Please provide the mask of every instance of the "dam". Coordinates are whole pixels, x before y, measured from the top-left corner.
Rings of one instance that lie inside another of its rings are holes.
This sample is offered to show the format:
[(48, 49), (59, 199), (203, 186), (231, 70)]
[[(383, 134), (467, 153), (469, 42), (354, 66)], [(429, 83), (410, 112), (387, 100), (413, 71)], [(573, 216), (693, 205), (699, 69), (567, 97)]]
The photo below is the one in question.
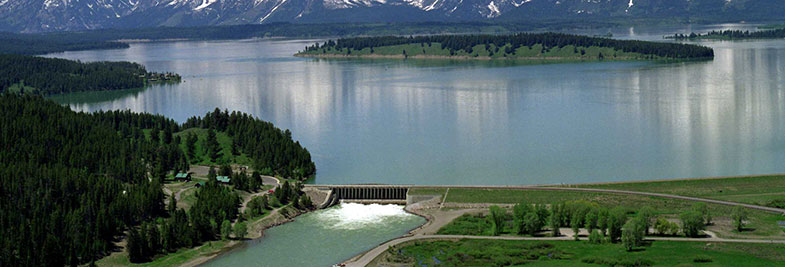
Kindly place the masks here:
[(316, 190), (326, 193), (327, 195), (324, 201), (317, 208), (326, 208), (342, 202), (370, 204), (370, 203), (385, 204), (407, 204), (408, 192), (412, 185), (393, 185), (369, 184), (367, 185), (304, 185), (305, 189)]

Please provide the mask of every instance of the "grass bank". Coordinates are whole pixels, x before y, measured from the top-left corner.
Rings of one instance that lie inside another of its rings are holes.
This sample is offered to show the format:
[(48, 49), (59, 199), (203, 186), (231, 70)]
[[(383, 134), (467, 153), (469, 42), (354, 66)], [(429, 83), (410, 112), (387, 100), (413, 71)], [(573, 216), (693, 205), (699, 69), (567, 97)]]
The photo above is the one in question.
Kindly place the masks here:
[(693, 266), (697, 265), (716, 266), (781, 266), (785, 260), (785, 245), (759, 244), (745, 244), (657, 241), (649, 242), (644, 247), (633, 252), (626, 252), (621, 244), (593, 244), (583, 241), (525, 241), (460, 239), (462, 240), (445, 240), (413, 241), (392, 247), (373, 261), (369, 266), (432, 266), (436, 265), (455, 266), (506, 266), (510, 265), (553, 266), (596, 266), (600, 265), (643, 266)]
[(722, 178), (689, 179), (615, 183), (591, 184), (574, 185), (573, 187), (608, 189), (662, 193), (722, 200), (759, 205), (766, 205), (772, 201), (780, 199), (785, 201), (785, 176), (781, 175), (769, 175), (765, 176), (732, 177)]

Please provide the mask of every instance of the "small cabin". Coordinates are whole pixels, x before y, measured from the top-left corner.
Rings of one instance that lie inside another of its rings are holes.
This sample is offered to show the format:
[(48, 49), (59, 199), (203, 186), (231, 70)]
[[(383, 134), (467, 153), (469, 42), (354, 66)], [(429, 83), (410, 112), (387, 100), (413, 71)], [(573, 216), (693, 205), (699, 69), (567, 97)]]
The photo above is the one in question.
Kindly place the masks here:
[(194, 187), (199, 188), (205, 185), (205, 182), (201, 181), (199, 182), (197, 182), (194, 186)]
[(191, 181), (191, 174), (189, 173), (177, 173), (174, 178), (177, 181)]
[(228, 176), (217, 176), (216, 179), (219, 182), (223, 184), (230, 184), (231, 180)]

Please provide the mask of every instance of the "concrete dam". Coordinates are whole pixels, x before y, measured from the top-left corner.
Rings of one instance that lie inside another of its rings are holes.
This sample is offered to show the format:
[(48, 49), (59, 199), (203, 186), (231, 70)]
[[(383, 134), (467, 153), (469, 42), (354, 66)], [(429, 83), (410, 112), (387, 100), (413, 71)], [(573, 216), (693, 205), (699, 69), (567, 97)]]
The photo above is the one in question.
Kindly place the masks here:
[(327, 193), (325, 201), (320, 204), (318, 208), (325, 208), (342, 202), (365, 203), (398, 204), (406, 204), (408, 192), (410, 185), (303, 185), (307, 188), (318, 190)]

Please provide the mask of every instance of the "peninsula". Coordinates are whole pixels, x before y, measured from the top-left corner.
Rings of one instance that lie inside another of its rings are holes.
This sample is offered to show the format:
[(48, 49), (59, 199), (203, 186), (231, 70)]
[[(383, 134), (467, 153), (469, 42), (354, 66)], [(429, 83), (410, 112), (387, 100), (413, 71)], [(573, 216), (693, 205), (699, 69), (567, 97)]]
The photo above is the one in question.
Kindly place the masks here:
[(0, 55), (0, 93), (6, 92), (17, 93), (30, 93), (44, 96), (79, 92), (121, 90), (139, 88), (156, 83), (181, 82), (181, 75), (174, 73), (164, 73), (148, 72), (145, 67), (137, 63), (127, 62), (95, 62), (85, 63), (71, 60), (21, 55)]
[(713, 58), (714, 54), (711, 48), (697, 45), (630, 40), (624, 40), (557, 33), (520, 33), (511, 35), (443, 35), (408, 37), (398, 37), (394, 36), (345, 38), (312, 45), (299, 52), (294, 56), (325, 58), (417, 58), (440, 59), (487, 59), (540, 60), (657, 60), (680, 59), (702, 59)]

